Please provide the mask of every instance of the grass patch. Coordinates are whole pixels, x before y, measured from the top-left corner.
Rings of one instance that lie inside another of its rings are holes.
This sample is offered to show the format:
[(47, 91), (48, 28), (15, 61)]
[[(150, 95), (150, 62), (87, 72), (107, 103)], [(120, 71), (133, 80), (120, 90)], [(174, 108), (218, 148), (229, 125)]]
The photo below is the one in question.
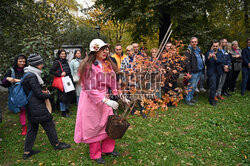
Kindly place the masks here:
[[(217, 107), (213, 107), (208, 104), (208, 97), (206, 93), (199, 94), (196, 98), (199, 102), (196, 106), (192, 107), (183, 104), (183, 101), (177, 108), (169, 108), (168, 111), (159, 113), (158, 117), (143, 119), (140, 117), (128, 120), (132, 124), (128, 130), (123, 139), (116, 141), (116, 151), (120, 152), (121, 156), (116, 158), (104, 155), (107, 165), (238, 165), (236, 164), (247, 165), (249, 162), (249, 121), (250, 99), (250, 91), (243, 98), (237, 91), (232, 97), (227, 97), (224, 101), (220, 101)], [(72, 148), (67, 150), (59, 151), (55, 151), (50, 144), (46, 135), (41, 126), (38, 133), (34, 147), (35, 150), (41, 150), (41, 152), (30, 159), (26, 161), (22, 160), (24, 141), (25, 137), (21, 136), (21, 128), (19, 122), (19, 116), (8, 111), (4, 111), (3, 122), (0, 126), (0, 137), (4, 139), (0, 143), (0, 165), (97, 165), (89, 157), (89, 152), (88, 145), (84, 144), (77, 144), (73, 141), (76, 116), (76, 106), (72, 106), (73, 113), (70, 118), (62, 118), (58, 111), (53, 114), (59, 139), (67, 143), (71, 143)]]

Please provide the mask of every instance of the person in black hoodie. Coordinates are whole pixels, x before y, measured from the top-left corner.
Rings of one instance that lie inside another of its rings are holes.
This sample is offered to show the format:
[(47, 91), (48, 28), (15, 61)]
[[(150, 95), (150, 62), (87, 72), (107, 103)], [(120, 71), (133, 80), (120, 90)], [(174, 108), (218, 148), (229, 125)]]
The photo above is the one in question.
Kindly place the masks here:
[[(58, 52), (58, 56), (54, 62), (50, 70), (50, 74), (54, 75), (55, 77), (68, 76), (71, 78), (71, 79), (73, 83), (73, 78), (71, 72), (70, 67), (66, 58), (66, 51), (62, 49), (59, 49)], [(62, 116), (64, 117), (68, 117), (69, 115), (69, 105), (74, 98), (75, 96), (75, 91), (73, 91), (66, 93), (63, 90), (63, 92), (58, 89), (58, 98), (60, 102), (60, 111), (62, 112)]]
[[(12, 68), (9, 69), (5, 75), (2, 81), (2, 86), (5, 87), (11, 88), (11, 86), (15, 84), (17, 82), (19, 82), (24, 73), (23, 69), (27, 66), (27, 60), (25, 56), (21, 54), (15, 57), (14, 62)], [(21, 107), (20, 110), (19, 116), (20, 122), (22, 126), (22, 130), (21, 134), (24, 135), (28, 134), (27, 133), (26, 121), (26, 117), (25, 113), (26, 111), (25, 107)]]
[(56, 150), (60, 150), (70, 148), (70, 145), (65, 143), (59, 142), (56, 131), (52, 116), (49, 112), (45, 104), (45, 100), (51, 97), (48, 90), (42, 90), (42, 86), (44, 83), (41, 77), (43, 65), (43, 60), (41, 56), (37, 54), (31, 54), (28, 58), (29, 66), (24, 68), (24, 72), (28, 74), (23, 80), (22, 83), (24, 91), (27, 96), (32, 90), (32, 94), (26, 107), (27, 109), (27, 118), (29, 122), (28, 130), (25, 142), (23, 158), (24, 160), (27, 159), (33, 155), (39, 153), (40, 151), (31, 150), (35, 141), (39, 126), (40, 123), (45, 130), (51, 144)]

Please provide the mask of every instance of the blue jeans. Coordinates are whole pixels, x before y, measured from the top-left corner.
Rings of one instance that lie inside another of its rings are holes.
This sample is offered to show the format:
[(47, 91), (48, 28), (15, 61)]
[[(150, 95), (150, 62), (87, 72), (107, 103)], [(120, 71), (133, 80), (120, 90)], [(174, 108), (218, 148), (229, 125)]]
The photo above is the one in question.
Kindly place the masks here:
[(69, 109), (69, 104), (67, 103), (60, 102), (60, 111), (67, 111), (65, 110)]
[(200, 72), (194, 73), (189, 73), (193, 76), (188, 80), (188, 93), (185, 98), (186, 101), (190, 102), (193, 98), (194, 92), (200, 79), (202, 72), (201, 70)]
[(250, 68), (242, 67), (242, 81), (241, 90), (241, 94), (244, 95), (245, 93), (245, 92), (247, 85), (248, 80), (250, 77)]

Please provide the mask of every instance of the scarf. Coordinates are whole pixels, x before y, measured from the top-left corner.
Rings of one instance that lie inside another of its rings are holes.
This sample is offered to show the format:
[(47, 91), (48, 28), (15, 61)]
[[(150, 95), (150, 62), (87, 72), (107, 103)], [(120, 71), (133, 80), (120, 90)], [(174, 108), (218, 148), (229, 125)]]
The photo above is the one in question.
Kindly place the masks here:
[(25, 73), (30, 72), (35, 74), (38, 80), (40, 85), (44, 84), (44, 82), (41, 77), (42, 72), (43, 71), (38, 69), (38, 68), (28, 65), (30, 66), (24, 68), (24, 71)]
[(238, 49), (234, 49), (233, 47), (233, 49), (238, 55), (239, 53)]

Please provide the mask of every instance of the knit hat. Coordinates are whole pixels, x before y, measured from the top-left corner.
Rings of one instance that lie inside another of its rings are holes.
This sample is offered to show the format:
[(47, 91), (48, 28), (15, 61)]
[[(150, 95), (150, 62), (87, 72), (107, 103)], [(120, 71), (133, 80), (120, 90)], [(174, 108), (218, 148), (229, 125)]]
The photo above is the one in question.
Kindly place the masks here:
[(28, 56), (28, 61), (29, 65), (36, 67), (37, 66), (41, 64), (43, 64), (43, 60), (41, 56), (40, 55), (35, 53), (36, 54), (30, 54), (29, 58)]

